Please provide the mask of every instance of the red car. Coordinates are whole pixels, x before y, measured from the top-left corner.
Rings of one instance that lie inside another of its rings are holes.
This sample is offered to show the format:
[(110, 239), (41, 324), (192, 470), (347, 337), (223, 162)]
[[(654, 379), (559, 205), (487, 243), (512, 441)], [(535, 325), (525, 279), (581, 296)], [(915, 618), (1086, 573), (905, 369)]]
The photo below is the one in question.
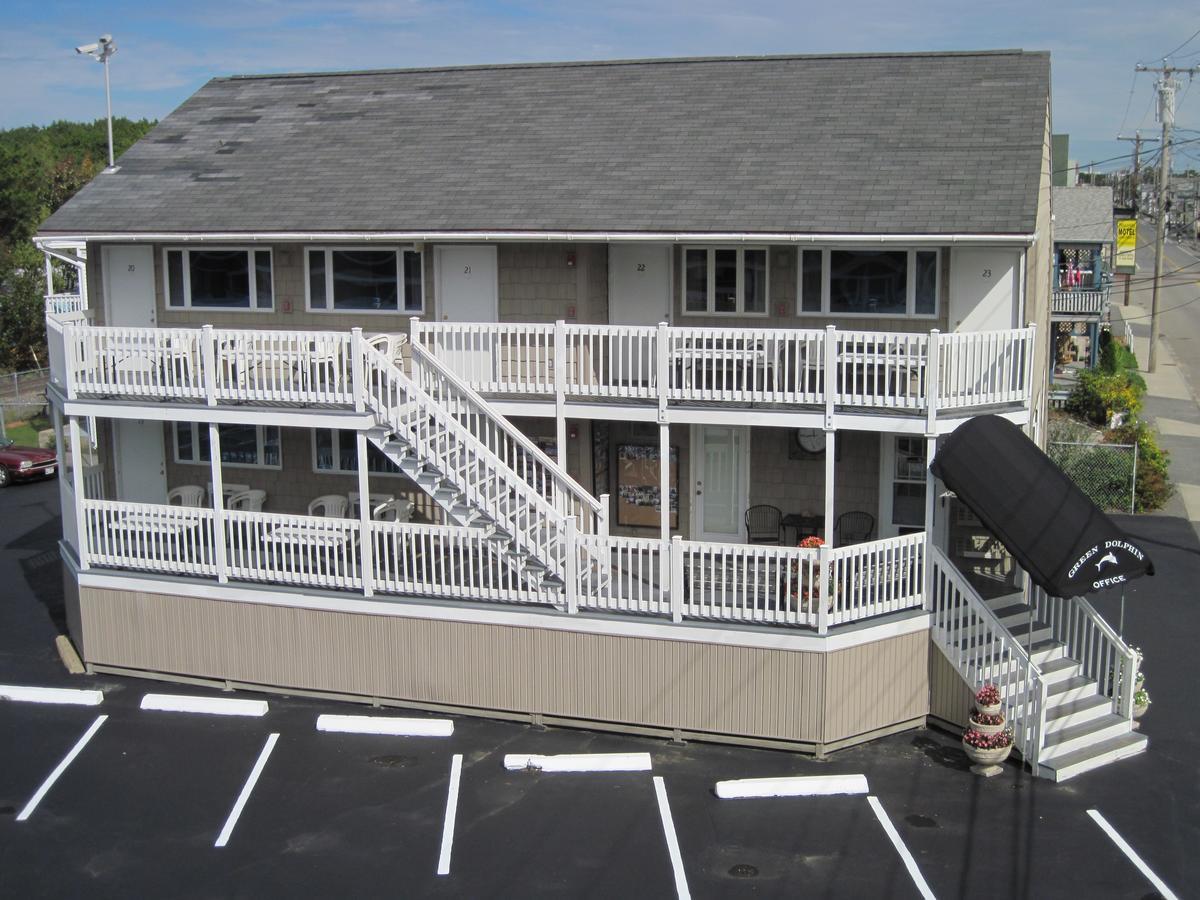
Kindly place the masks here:
[(10, 439), (0, 439), (0, 489), (15, 481), (23, 481), (55, 476), (57, 470), (57, 459), (54, 451), (38, 448), (18, 446)]

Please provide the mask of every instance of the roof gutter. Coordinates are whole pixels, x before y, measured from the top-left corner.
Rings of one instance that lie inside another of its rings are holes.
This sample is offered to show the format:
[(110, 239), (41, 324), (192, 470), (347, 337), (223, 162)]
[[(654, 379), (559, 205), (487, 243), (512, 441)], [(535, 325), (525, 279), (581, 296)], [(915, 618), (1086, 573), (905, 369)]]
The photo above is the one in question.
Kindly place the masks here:
[(313, 243), (329, 242), (392, 243), (403, 242), (458, 243), (555, 241), (559, 242), (662, 243), (879, 244), (926, 244), (939, 246), (949, 244), (1000, 244), (1029, 245), (1036, 242), (1037, 234), (844, 234), (822, 233), (672, 232), (511, 231), (439, 231), (354, 232), (332, 231), (328, 232), (121, 232), (68, 235), (42, 235), (34, 238), (39, 248), (86, 241), (113, 242), (196, 243), (296, 242)]

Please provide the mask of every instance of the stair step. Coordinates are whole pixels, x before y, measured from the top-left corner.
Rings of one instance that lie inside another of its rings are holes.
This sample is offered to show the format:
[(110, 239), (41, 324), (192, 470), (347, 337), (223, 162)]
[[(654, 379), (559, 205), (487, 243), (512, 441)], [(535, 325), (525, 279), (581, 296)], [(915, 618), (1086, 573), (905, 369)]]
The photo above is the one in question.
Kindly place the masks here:
[(1041, 760), (1045, 762), (1100, 743), (1130, 731), (1131, 727), (1130, 721), (1114, 714), (1110, 714), (1067, 727), (1046, 735)]
[(1047, 685), (1047, 703), (1050, 708), (1098, 694), (1098, 690), (1095, 682), (1081, 675), (1077, 675), (1051, 684)]
[(1110, 699), (1097, 693), (1093, 695), (1055, 706), (1047, 710), (1046, 729), (1047, 734), (1059, 731), (1081, 723), (1095, 719), (1111, 713), (1112, 704)]
[(1035, 642), (1029, 655), (1034, 664), (1040, 668), (1049, 661), (1065, 656), (1065, 645), (1053, 639), (1044, 639)]
[[(1036, 645), (1040, 641), (1048, 640), (1052, 638), (1052, 633), (1050, 628), (1046, 626), (1039, 627), (1035, 626), (1032, 632), (1032, 643)], [(1031, 637), (1029, 631), (1023, 627), (1014, 632), (1009, 631), (1021, 646), (1028, 649), (1031, 642)]]
[(1040, 765), (1041, 774), (1056, 781), (1063, 781), (1113, 762), (1142, 753), (1147, 749), (1148, 743), (1146, 736), (1133, 732), (1129, 732), (1053, 759)]
[(1043, 680), (1049, 685), (1072, 678), (1080, 674), (1082, 668), (1080, 663), (1066, 656), (1061, 656), (1038, 666), (1043, 676)]
[(1028, 608), (1024, 600), (1024, 596), (1022, 592), (1019, 591), (990, 598), (984, 601), (986, 605), (994, 611), (1004, 608), (1008, 606), (1019, 605)]

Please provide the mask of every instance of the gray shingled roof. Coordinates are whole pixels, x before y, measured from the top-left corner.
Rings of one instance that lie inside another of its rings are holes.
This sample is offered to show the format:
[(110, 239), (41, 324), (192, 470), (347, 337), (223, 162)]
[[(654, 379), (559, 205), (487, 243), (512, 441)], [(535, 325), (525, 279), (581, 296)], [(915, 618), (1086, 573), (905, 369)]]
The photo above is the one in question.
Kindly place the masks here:
[(1068, 187), (1057, 186), (1052, 188), (1053, 234), (1055, 242), (1109, 243), (1114, 240), (1113, 211), (1113, 189), (1108, 186), (1081, 185)]
[(886, 233), (1032, 233), (1049, 92), (1049, 57), (1046, 53), (999, 52), (742, 58), (499, 66), (356, 73), (219, 78), (210, 81), (119, 160), (119, 173), (99, 176), (44, 224), (41, 233), (469, 230)]

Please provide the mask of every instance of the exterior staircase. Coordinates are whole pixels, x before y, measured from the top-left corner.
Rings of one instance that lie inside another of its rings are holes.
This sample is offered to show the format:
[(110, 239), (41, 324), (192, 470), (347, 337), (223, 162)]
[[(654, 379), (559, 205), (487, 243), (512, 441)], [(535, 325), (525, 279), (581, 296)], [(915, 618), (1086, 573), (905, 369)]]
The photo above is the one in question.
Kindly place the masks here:
[[(487, 538), (500, 544), (512, 564), (518, 565), (530, 585), (541, 590), (565, 590), (568, 580), (580, 584), (580, 560), (571, 556), (568, 533), (575, 530), (607, 535), (606, 504), (601, 504), (507, 420), (421, 348), (414, 347), (413, 377), (407, 375), (381, 352), (363, 346), (365, 405), (377, 424), (367, 431), (367, 438), (433, 499), (453, 523), (486, 530)], [(582, 566), (587, 573), (601, 570), (600, 564), (585, 559)]]
[(1006, 719), (1014, 730), (1014, 745), (1035, 773), (1058, 782), (1146, 750), (1148, 740), (1132, 728), (1132, 696), (1137, 663), (1136, 656), (1083, 598), (1050, 598), (1038, 589), (1031, 591), (1031, 604), (1018, 594), (984, 601), (944, 554), (933, 548), (930, 559), (932, 585), (929, 598), (935, 644), (972, 689), (989, 681), (1002, 689)]

